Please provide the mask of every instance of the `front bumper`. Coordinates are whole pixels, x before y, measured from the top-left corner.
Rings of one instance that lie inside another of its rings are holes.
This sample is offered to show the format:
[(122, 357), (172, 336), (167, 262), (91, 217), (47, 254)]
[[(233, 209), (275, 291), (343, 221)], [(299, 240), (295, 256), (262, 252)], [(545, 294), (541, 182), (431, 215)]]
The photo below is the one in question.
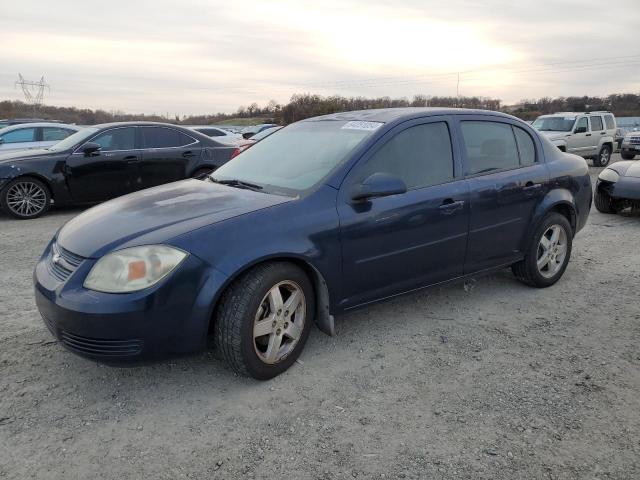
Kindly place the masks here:
[(618, 181), (614, 183), (600, 180), (597, 181), (596, 185), (596, 189), (600, 189), (608, 194), (613, 198), (624, 200), (640, 201), (640, 178), (634, 177), (621, 176)]
[(77, 355), (110, 364), (128, 364), (154, 360), (201, 350), (205, 345), (213, 307), (219, 291), (226, 280), (225, 276), (206, 264), (194, 255), (190, 255), (174, 272), (158, 284), (142, 291), (124, 294), (108, 294), (85, 289), (82, 284), (87, 274), (95, 263), (96, 259), (81, 259), (75, 270), (66, 278), (51, 263), (53, 241), (45, 251), (34, 272), (35, 296), (37, 305), (45, 324), (62, 345)]

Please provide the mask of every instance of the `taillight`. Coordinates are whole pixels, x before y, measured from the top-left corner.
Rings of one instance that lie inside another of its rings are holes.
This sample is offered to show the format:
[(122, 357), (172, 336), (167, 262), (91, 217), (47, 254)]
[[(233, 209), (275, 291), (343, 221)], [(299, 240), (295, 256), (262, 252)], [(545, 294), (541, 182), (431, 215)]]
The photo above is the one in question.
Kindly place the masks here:
[(232, 159), (234, 158), (247, 149), (251, 146), (253, 145), (251, 144), (247, 144), (249, 145), (245, 145), (238, 147), (236, 147), (231, 156), (230, 159)]

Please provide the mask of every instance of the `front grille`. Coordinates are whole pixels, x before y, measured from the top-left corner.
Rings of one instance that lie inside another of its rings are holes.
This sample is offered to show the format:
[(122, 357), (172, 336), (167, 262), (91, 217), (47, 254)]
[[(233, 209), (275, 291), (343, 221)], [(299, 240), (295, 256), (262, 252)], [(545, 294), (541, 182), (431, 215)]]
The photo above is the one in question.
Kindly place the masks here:
[(90, 338), (76, 335), (62, 330), (61, 335), (61, 340), (66, 347), (81, 354), (88, 355), (105, 357), (123, 357), (136, 356), (142, 352), (143, 341), (138, 339), (120, 340), (110, 340)]
[[(51, 253), (48, 260), (48, 268), (51, 275), (61, 281), (67, 280), (70, 276), (82, 262), (84, 258), (65, 249), (60, 246), (55, 242), (52, 246)], [(53, 261), (55, 257), (57, 261)]]
[(639, 145), (640, 145), (640, 136), (635, 136), (637, 137), (630, 137), (630, 144)]

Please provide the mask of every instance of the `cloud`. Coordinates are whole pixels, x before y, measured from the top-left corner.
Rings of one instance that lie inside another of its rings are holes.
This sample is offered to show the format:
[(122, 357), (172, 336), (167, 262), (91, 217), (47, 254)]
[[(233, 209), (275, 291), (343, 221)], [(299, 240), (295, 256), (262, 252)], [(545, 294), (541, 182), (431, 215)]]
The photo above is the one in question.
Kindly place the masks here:
[(635, 38), (640, 19), (640, 7), (635, 0), (620, 0), (614, 8), (604, 8), (599, 2), (559, 1), (520, 2), (497, 0), (478, 1), (452, 0), (445, 2), (409, 0), (395, 2), (368, 0), (310, 2), (285, 0), (230, 2), (198, 0), (113, 1), (109, 2), (61, 0), (47, 3), (33, 0), (5, 4), (0, 22), (0, 41), (3, 45), (0, 98), (21, 98), (13, 83), (19, 71), (29, 78), (38, 78), (43, 74), (52, 87), (46, 103), (137, 112), (193, 114), (235, 110), (238, 106), (275, 99), (284, 103), (294, 92), (316, 92), (324, 94), (410, 96), (417, 93), (432, 95), (455, 95), (459, 71), (461, 94), (497, 97), (509, 102), (544, 95), (600, 94), (640, 90), (640, 51)]

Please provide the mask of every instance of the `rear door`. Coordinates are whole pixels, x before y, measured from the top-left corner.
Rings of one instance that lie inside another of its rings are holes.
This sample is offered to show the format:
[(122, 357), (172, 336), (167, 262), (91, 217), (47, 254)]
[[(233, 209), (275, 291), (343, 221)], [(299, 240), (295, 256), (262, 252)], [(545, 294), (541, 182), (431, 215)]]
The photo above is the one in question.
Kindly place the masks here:
[(187, 178), (199, 161), (202, 150), (200, 142), (193, 137), (179, 130), (168, 127), (154, 126), (141, 126), (143, 147), (141, 169), (142, 188), (147, 188)]
[(549, 174), (542, 158), (542, 150), (534, 135), (530, 132), (507, 119), (492, 117), (462, 117), (458, 125), (461, 135), (465, 168), (470, 190), (470, 217), (469, 242), (464, 271), (468, 274), (511, 263), (521, 258), (524, 237), (536, 207), (548, 190)]
[[(456, 144), (451, 142), (449, 118), (440, 117), (404, 123), (385, 135), (348, 175), (342, 185), (338, 199), (338, 211), (340, 219), (344, 283), (345, 287), (343, 304), (346, 308), (449, 279), (462, 275), (467, 239), (469, 215), (467, 185), (461, 174)], [(352, 201), (349, 193), (354, 186), (372, 174), (378, 172), (391, 174), (402, 179), (409, 189), (406, 193), (359, 202)]]
[(65, 170), (68, 185), (75, 202), (95, 202), (109, 199), (132, 192), (138, 189), (139, 181), (139, 165), (141, 157), (140, 151), (137, 147), (136, 132), (138, 127), (131, 126), (106, 129), (87, 141), (101, 145), (101, 149), (93, 154), (86, 155), (79, 149), (67, 158)]
[(38, 129), (35, 127), (24, 127), (22, 128), (18, 128), (5, 133), (0, 136), (0, 152), (6, 151), (28, 149), (39, 148), (38, 137)]
[(599, 152), (601, 143), (603, 139), (607, 134), (603, 117), (600, 115), (592, 115), (590, 116), (592, 135), (593, 133), (592, 142), (592, 149), (591, 154), (596, 156)]

